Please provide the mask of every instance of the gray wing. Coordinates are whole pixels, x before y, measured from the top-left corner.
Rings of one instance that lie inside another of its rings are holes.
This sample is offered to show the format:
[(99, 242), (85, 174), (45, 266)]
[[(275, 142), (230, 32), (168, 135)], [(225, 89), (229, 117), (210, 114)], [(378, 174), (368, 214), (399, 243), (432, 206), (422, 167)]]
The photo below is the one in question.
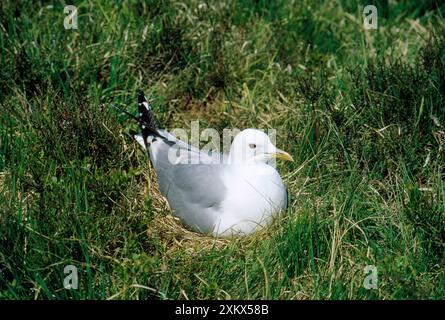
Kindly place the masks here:
[[(166, 131), (158, 129), (159, 134), (166, 138), (168, 141), (168, 143), (164, 141), (166, 145), (155, 143), (162, 139), (154, 137), (150, 137), (148, 143), (150, 146), (150, 151), (158, 149), (162, 149), (166, 153), (170, 152), (170, 158), (172, 155), (171, 148), (172, 148), (178, 151), (178, 154), (182, 155), (181, 163), (191, 163), (195, 164), (199, 163), (208, 164), (220, 164), (227, 163), (229, 157), (225, 154), (221, 154), (217, 152), (205, 152), (176, 138)], [(139, 134), (134, 136), (137, 141), (144, 150), (145, 148), (145, 144), (142, 136), (143, 135)], [(178, 158), (176, 156), (175, 162)], [(152, 161), (154, 160), (152, 157)]]
[(181, 150), (181, 155), (186, 157), (184, 160), (189, 160), (189, 162), (185, 161), (184, 162), (196, 164), (200, 163), (207, 164), (220, 164), (224, 163), (227, 159), (226, 155), (221, 154), (217, 152), (205, 152), (196, 147), (195, 147), (177, 139), (168, 132), (159, 128), (159, 133), (170, 141), (175, 143), (169, 147), (177, 148)]
[(169, 179), (170, 184), (167, 187), (167, 196), (169, 192), (169, 187), (178, 189), (184, 196), (184, 201), (195, 203), (202, 208), (218, 208), (224, 199), (227, 190), (222, 180), (221, 176), (225, 167), (220, 165), (205, 165), (201, 164), (195, 165), (183, 165), (181, 164), (173, 166)]
[[(175, 142), (177, 148), (185, 151), (179, 154), (172, 150), (174, 146), (161, 139), (157, 139), (149, 144), (149, 148), (151, 160), (156, 172), (161, 193), (167, 198), (175, 214), (180, 217), (183, 222), (193, 229), (203, 232), (208, 232), (212, 231), (215, 222), (219, 215), (219, 211), (221, 203), (225, 198), (227, 190), (222, 177), (227, 165), (218, 163), (214, 164), (204, 164), (203, 161), (215, 160), (224, 157), (219, 154), (213, 154), (203, 153), (198, 149), (188, 145), (180, 141)], [(196, 164), (184, 164), (179, 161), (184, 155), (194, 157), (198, 157), (200, 161)]]

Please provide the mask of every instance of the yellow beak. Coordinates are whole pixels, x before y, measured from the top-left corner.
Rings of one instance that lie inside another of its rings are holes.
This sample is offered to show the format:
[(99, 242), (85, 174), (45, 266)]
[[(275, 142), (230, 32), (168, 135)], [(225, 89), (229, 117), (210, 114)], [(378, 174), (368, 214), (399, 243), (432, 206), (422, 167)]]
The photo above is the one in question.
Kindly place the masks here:
[(277, 158), (282, 160), (294, 162), (294, 160), (290, 154), (280, 149), (277, 149), (276, 153), (275, 153), (271, 155)]

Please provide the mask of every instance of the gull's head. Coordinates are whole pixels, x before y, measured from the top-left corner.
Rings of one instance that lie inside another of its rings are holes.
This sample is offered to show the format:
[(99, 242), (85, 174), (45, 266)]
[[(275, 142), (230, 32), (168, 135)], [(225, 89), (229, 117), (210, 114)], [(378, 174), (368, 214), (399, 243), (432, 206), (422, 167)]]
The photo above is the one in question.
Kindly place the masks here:
[(230, 163), (241, 164), (249, 164), (268, 163), (275, 158), (281, 159), (289, 161), (293, 161), (293, 158), (286, 152), (277, 148), (271, 141), (268, 135), (262, 131), (254, 129), (246, 129), (237, 134), (231, 146), (229, 158), (230, 158)]

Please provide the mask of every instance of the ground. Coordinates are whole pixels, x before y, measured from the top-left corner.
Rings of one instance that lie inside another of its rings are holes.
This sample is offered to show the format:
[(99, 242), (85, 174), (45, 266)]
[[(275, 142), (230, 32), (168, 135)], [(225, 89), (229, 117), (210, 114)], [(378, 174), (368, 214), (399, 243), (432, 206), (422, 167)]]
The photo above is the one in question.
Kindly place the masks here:
[[(241, 0), (221, 1), (73, 1), (78, 10), (77, 29), (64, 29), (64, 21), (68, 16), (61, 1), (1, 1), (0, 7), (0, 299), (368, 299), (443, 299), (445, 295), (445, 35), (445, 7), (441, 1), (294, 1)], [(160, 128), (190, 127), (191, 121), (200, 120), (200, 128), (276, 128), (278, 147), (292, 153), (295, 163), (279, 163), (278, 168), (289, 191), (289, 209), (267, 228), (251, 236), (232, 239), (216, 239), (186, 230), (173, 218), (165, 200), (160, 196), (148, 158), (132, 137), (138, 125), (111, 107), (111, 103), (136, 114), (136, 91), (143, 89), (151, 102)], [(364, 29), (363, 7), (374, 3), (378, 11), (378, 29)], [(64, 280), (75, 275), (63, 269), (71, 265), (77, 270), (78, 288), (64, 289)]]

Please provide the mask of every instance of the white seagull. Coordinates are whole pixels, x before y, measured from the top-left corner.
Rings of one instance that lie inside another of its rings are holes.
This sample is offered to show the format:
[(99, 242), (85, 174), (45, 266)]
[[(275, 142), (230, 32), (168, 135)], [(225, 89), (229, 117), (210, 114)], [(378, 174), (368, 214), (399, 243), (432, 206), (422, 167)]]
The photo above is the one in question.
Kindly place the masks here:
[(139, 121), (142, 132), (134, 137), (144, 149), (148, 149), (151, 161), (156, 172), (161, 193), (167, 198), (174, 215), (178, 217), (185, 226), (194, 231), (219, 237), (227, 237), (249, 234), (265, 226), (275, 214), (287, 208), (287, 191), (278, 172), (269, 164), (274, 157), (294, 161), (288, 153), (276, 148), (264, 132), (253, 129), (242, 130), (235, 138), (228, 155), (204, 152), (177, 139), (166, 131), (156, 128), (150, 106), (142, 92), (138, 96)]

